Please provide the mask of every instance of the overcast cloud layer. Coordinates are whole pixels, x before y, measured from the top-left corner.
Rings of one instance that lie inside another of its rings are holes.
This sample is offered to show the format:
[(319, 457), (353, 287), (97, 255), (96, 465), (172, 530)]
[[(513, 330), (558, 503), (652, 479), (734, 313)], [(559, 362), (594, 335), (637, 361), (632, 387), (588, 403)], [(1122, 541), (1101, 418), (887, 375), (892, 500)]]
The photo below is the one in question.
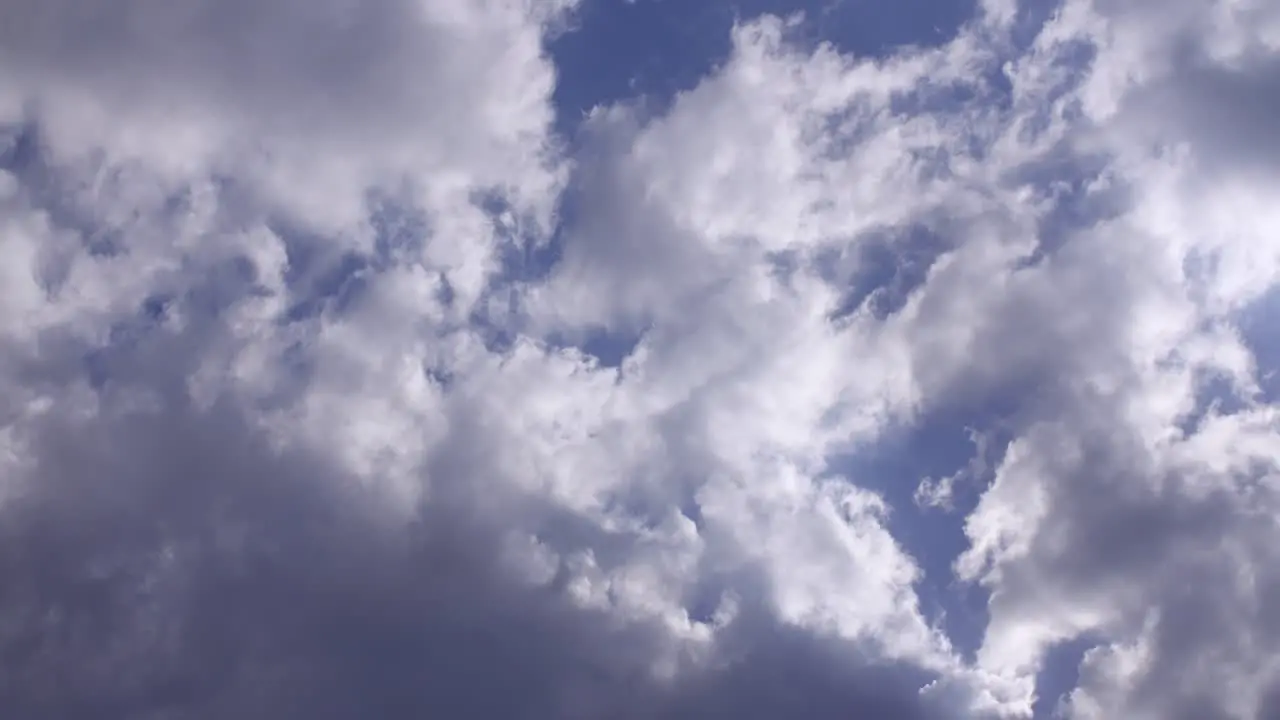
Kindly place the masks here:
[[(535, 718), (792, 718), (1241, 720), (1280, 718), (1280, 301), (1280, 3), (1256, 0), (985, 0), (955, 36), (870, 57), (815, 40), (822, 16), (740, 15), (725, 59), (667, 103), (641, 97), (598, 106), (573, 126), (557, 120), (551, 41), (576, 28), (586, 0), (3, 0), (0, 12), (0, 714), (16, 718)], [(884, 457), (936, 457), (931, 475), (888, 473)]]

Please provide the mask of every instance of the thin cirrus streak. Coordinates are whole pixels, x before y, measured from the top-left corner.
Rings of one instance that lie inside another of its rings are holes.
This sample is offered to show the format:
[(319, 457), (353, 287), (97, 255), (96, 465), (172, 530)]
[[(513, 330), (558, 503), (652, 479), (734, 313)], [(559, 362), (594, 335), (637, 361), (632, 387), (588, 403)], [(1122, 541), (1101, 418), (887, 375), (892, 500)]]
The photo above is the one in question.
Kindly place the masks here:
[[(1275, 342), (1269, 341), (1280, 258), (1280, 169), (1272, 124), (1280, 65), (1280, 10), (1265, 0), (986, 0), (935, 22), (844, 3), (743, 2), (699, 12), (664, 0), (488, 0), (7, 1), (0, 12), (0, 706), (17, 718), (921, 718), (1280, 718)], [(658, 46), (690, 55), (630, 61)]]

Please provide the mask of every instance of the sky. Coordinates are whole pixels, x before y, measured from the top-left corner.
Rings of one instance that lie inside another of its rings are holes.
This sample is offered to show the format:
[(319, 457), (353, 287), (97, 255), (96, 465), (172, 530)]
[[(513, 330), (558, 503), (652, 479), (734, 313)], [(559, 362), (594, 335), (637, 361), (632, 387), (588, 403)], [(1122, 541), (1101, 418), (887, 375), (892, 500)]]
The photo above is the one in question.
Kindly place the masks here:
[(705, 0), (8, 0), (0, 4), (0, 706), (17, 718), (216, 720), (464, 717), (486, 719), (1280, 720), (1280, 345), (1274, 337), (1280, 302), (1280, 6), (1269, 0)]

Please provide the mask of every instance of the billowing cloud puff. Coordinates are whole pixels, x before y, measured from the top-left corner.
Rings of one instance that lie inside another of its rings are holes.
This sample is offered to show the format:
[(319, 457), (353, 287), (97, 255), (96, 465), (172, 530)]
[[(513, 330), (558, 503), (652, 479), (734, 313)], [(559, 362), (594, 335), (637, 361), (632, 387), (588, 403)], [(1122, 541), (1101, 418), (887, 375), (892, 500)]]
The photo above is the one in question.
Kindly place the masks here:
[[(1280, 77), (1280, 13), (1266, 2), (989, 1), (947, 42), (870, 57), (811, 39), (804, 16), (744, 16), (730, 29), (730, 55), (670, 103), (620, 102), (595, 107), (568, 138), (556, 117), (552, 37), (575, 30), (576, 2), (499, 0), (73, 2), (16, 0), (0, 6), (0, 700), (19, 717), (262, 718), (461, 716), (503, 718), (1280, 718), (1276, 345), (1269, 338), (1280, 260), (1280, 156), (1268, 123)], [(931, 475), (894, 471), (884, 456), (928, 457)]]

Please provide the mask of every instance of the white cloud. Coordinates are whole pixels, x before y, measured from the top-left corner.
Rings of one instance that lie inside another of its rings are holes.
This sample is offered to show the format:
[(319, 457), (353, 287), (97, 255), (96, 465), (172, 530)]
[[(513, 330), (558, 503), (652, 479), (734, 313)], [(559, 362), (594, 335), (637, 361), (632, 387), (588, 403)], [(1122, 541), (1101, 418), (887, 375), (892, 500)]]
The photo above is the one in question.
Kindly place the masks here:
[[(1032, 314), (1041, 328), (1007, 336), (995, 354), (970, 361), (997, 376), (1019, 373), (1034, 391), (1019, 406), (1026, 433), (1011, 445), (993, 484), (966, 523), (974, 545), (958, 565), (961, 572), (978, 574), (992, 590), (991, 621), (978, 662), (994, 668), (1018, 668), (1037, 661), (1047, 644), (1089, 632), (1102, 646), (1090, 654), (1068, 715), (1083, 717), (1267, 717), (1274, 682), (1266, 637), (1269, 560), (1258, 551), (1271, 543), (1275, 531), (1255, 518), (1271, 506), (1270, 459), (1239, 466), (1223, 457), (1260, 443), (1272, 447), (1275, 435), (1247, 418), (1271, 412), (1256, 393), (1257, 363), (1232, 328), (1235, 316), (1274, 284), (1277, 268), (1273, 260), (1276, 164), (1258, 158), (1269, 151), (1264, 141), (1237, 136), (1228, 144), (1221, 123), (1205, 124), (1177, 109), (1199, 108), (1247, 127), (1255, 110), (1243, 97), (1220, 96), (1207, 108), (1200, 75), (1178, 71), (1189, 63), (1226, 82), (1265, 82), (1275, 52), (1264, 47), (1267, 9), (1236, 4), (1091, 5), (1068, 2), (1053, 35), (1092, 45), (1097, 53), (1073, 98), (1081, 101), (1066, 128), (1111, 157), (1112, 186), (1125, 198), (1114, 218), (1071, 230), (1067, 245), (1023, 276), (1032, 279), (1009, 299)], [(1237, 414), (1229, 406), (1194, 422), (1216, 376), (1245, 399)], [(999, 328), (1011, 318), (1012, 305), (987, 322)], [(1045, 63), (1032, 54), (1023, 64)]]

